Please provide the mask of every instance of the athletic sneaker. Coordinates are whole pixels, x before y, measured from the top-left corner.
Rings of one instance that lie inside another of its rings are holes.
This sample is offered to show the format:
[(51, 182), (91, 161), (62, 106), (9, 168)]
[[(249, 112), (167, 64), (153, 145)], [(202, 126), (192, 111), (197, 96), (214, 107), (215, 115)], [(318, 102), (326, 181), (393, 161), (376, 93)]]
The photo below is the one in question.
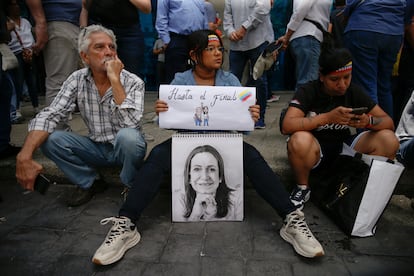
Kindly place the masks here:
[(266, 127), (266, 126), (263, 120), (259, 119), (255, 124), (254, 128), (257, 129), (265, 129)]
[(306, 203), (310, 198), (310, 194), (311, 190), (307, 188), (308, 189), (304, 189), (304, 190), (298, 187), (296, 187), (292, 192), (290, 196), (290, 199), (293, 204), (301, 209), (303, 208), (304, 203)]
[(304, 213), (298, 209), (293, 212), (287, 215), (284, 224), (280, 230), (280, 234), (283, 239), (292, 245), (295, 251), (300, 255), (305, 257), (310, 258), (316, 257), (324, 255), (324, 251), (321, 245), (315, 237), (314, 237), (305, 220)]
[(128, 217), (111, 217), (101, 220), (101, 225), (105, 225), (109, 222), (113, 222), (113, 225), (109, 231), (104, 241), (101, 245), (96, 251), (92, 259), (92, 262), (99, 265), (108, 265), (116, 262), (121, 259), (124, 255), (126, 251), (134, 246), (139, 242), (141, 237), (135, 226)]
[(280, 100), (280, 96), (279, 95), (275, 95), (273, 94), (268, 100), (267, 98), (267, 103), (276, 102)]

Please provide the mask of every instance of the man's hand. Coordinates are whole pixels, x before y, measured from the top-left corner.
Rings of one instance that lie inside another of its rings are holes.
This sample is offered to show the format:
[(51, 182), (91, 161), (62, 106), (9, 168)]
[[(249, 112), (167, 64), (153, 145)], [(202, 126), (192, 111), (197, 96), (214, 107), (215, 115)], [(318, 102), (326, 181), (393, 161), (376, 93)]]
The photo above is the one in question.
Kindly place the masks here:
[(25, 154), (21, 152), (17, 155), (16, 160), (16, 177), (19, 184), (25, 189), (33, 191), (34, 187), (35, 180), (38, 175), (43, 169), (42, 165), (41, 165), (35, 161), (30, 157), (25, 155)]
[(121, 72), (124, 67), (124, 65), (117, 55), (114, 58), (108, 59), (105, 61), (105, 65), (107, 73), (108, 79), (112, 82), (120, 79), (120, 74)]

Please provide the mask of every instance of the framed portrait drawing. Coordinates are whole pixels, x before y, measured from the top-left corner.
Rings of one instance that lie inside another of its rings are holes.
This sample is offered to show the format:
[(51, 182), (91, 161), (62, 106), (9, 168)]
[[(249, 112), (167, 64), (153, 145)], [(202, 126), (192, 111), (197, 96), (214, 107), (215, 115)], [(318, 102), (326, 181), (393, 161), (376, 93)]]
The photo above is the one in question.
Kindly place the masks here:
[(200, 221), (242, 221), (244, 217), (243, 194), (243, 141), (242, 134), (232, 133), (179, 133), (173, 135), (172, 140), (172, 221), (177, 222)]

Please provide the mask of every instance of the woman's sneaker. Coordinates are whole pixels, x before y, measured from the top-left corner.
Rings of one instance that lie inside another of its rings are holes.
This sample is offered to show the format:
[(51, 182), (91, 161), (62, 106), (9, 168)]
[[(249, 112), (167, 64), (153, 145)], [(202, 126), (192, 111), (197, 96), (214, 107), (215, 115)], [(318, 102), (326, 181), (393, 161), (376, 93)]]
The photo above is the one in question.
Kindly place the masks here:
[(292, 245), (294, 249), (299, 255), (310, 258), (316, 257), (324, 255), (324, 251), (321, 245), (315, 237), (314, 237), (305, 220), (304, 213), (298, 209), (293, 212), (287, 215), (284, 224), (280, 230), (280, 234), (283, 239)]
[(116, 262), (122, 258), (127, 250), (131, 248), (137, 244), (140, 240), (140, 235), (136, 228), (135, 224), (133, 224), (129, 218), (125, 217), (112, 217), (101, 220), (101, 225), (105, 225), (109, 222), (113, 222), (113, 225), (109, 231), (104, 241), (101, 245), (96, 251), (92, 259), (92, 262), (99, 265), (108, 265)]

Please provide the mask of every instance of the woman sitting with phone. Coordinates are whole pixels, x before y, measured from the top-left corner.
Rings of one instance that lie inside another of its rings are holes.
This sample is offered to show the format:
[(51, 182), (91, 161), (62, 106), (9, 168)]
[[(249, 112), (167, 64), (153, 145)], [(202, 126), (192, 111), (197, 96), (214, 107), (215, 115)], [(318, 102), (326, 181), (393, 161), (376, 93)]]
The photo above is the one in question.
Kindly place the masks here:
[[(288, 156), (291, 166), (296, 175), (297, 185), (291, 194), (291, 200), (296, 206), (301, 206), (310, 199), (309, 177), (311, 170), (317, 167), (322, 168), (331, 163), (341, 152), (343, 143), (350, 145), (353, 149), (361, 153), (383, 156), (394, 160), (399, 146), (398, 140), (395, 135), (393, 120), (359, 87), (351, 83), (352, 69), (352, 56), (346, 48), (334, 48), (328, 40), (322, 44), (321, 53), (319, 60), (319, 79), (308, 83), (298, 88), (295, 94), (290, 102), (281, 126), (282, 133), (289, 135), (287, 144)], [(352, 128), (359, 129), (355, 135), (351, 133)]]

